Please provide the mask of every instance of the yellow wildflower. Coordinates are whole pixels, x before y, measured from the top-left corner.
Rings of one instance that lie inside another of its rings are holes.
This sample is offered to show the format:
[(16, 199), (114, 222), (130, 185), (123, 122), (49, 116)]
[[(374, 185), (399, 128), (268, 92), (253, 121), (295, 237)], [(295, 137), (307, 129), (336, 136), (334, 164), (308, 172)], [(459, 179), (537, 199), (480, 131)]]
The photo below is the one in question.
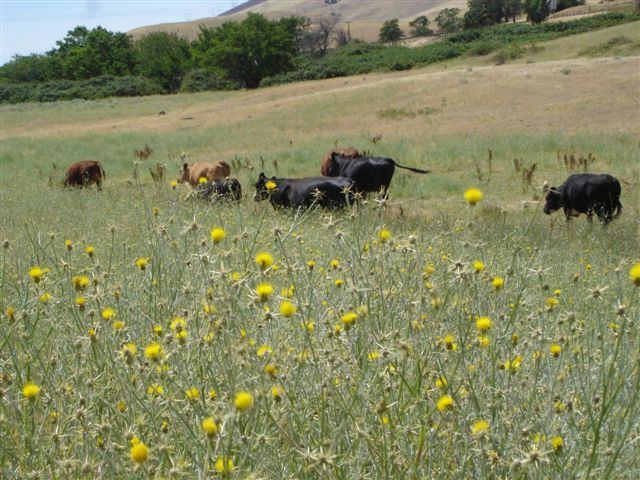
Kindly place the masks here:
[(277, 184), (275, 182), (271, 181), (267, 181), (265, 185), (265, 186), (268, 191), (272, 191), (277, 188)]
[(197, 387), (190, 387), (192, 388), (188, 388), (185, 392), (185, 394), (188, 400), (193, 401), (198, 400), (200, 397), (200, 393)]
[(35, 283), (39, 283), (42, 279), (45, 274), (47, 269), (43, 269), (39, 267), (32, 267), (29, 271), (29, 276), (32, 278)]
[(490, 329), (492, 325), (492, 322), (490, 318), (485, 316), (486, 317), (479, 317), (476, 321), (476, 326), (479, 331), (484, 332)]
[(482, 261), (478, 260), (477, 260), (473, 262), (473, 267), (476, 272), (479, 272), (484, 270), (485, 269), (485, 265)]
[(256, 350), (256, 354), (258, 357), (262, 357), (272, 352), (272, 348), (268, 345), (263, 345)]
[(211, 230), (210, 234), (212, 241), (213, 239), (214, 244), (217, 244), (221, 242), (225, 237), (225, 232), (222, 228), (216, 227)]
[(469, 188), (464, 193), (464, 199), (469, 205), (473, 206), (480, 202), (483, 198), (483, 192), (476, 188)]
[(253, 395), (246, 391), (240, 391), (236, 394), (234, 404), (236, 409), (240, 411), (245, 411), (253, 407), (254, 401)]
[(504, 279), (500, 277), (496, 277), (492, 279), (492, 284), (495, 289), (498, 290), (502, 289), (504, 286)]
[(564, 441), (562, 437), (558, 435), (552, 438), (551, 443), (552, 448), (556, 451), (561, 451), (564, 446)]
[[(147, 460), (149, 451), (147, 446), (136, 437), (133, 438), (131, 442), (132, 445), (130, 450), (130, 454), (131, 458), (135, 463), (142, 464)], [(134, 443), (134, 439), (136, 440)]]
[(150, 261), (150, 257), (140, 257), (135, 260), (135, 265), (141, 270), (145, 270), (148, 265)]
[(89, 284), (89, 279), (87, 276), (83, 275), (72, 276), (72, 282), (76, 290), (80, 291), (85, 289)]
[(85, 251), (89, 257), (93, 257), (95, 252), (95, 250), (93, 246), (90, 245), (85, 248)]
[(215, 470), (220, 473), (226, 474), (231, 472), (234, 468), (234, 462), (229, 458), (225, 456), (217, 457), (215, 464)]
[(210, 437), (215, 436), (219, 432), (219, 428), (218, 423), (213, 417), (207, 417), (202, 420), (201, 425), (202, 430)]
[(449, 395), (445, 395), (439, 398), (436, 406), (437, 408), (440, 412), (444, 412), (448, 410), (453, 408), (454, 404), (453, 398)]
[(636, 264), (634, 264), (629, 271), (629, 276), (632, 282), (636, 287), (640, 287), (640, 263)]
[(349, 326), (353, 324), (357, 319), (359, 315), (355, 312), (351, 311), (352, 312), (348, 312), (343, 315), (342, 314), (341, 320), (344, 325)]
[(265, 270), (272, 266), (274, 262), (273, 258), (269, 253), (265, 252), (262, 252), (257, 254), (255, 258), (255, 262), (257, 263), (261, 270)]
[(378, 233), (378, 237), (381, 243), (385, 243), (389, 241), (391, 239), (392, 235), (390, 230), (386, 229), (381, 229)]
[(102, 310), (101, 314), (102, 318), (106, 321), (110, 321), (116, 315), (116, 311), (112, 308), (106, 308)]
[(49, 292), (44, 292), (39, 298), (40, 302), (45, 303), (52, 299), (52, 294)]
[(280, 312), (284, 317), (288, 318), (292, 316), (296, 313), (297, 309), (297, 307), (292, 302), (286, 301), (282, 301), (279, 308)]
[(549, 348), (550, 353), (555, 357), (558, 357), (560, 354), (562, 349), (561, 345), (557, 344), (551, 344)]
[(480, 435), (487, 431), (489, 428), (489, 422), (485, 420), (478, 420), (472, 425), (471, 430), (474, 435)]
[(22, 389), (23, 396), (26, 398), (31, 399), (35, 398), (40, 392), (41, 390), (39, 386), (32, 382), (28, 382), (26, 383), (25, 383)]
[(435, 383), (436, 387), (442, 390), (446, 389), (448, 385), (448, 381), (447, 380), (444, 376), (440, 376), (436, 381)]
[(559, 304), (559, 300), (557, 298), (553, 297), (548, 297), (545, 302), (546, 306), (549, 311), (553, 310)]
[(164, 357), (164, 351), (162, 346), (158, 343), (151, 343), (146, 347), (145, 352), (145, 357), (152, 361), (156, 362), (160, 360)]
[(264, 302), (267, 301), (274, 291), (272, 285), (268, 283), (260, 283), (256, 288), (256, 292), (260, 301)]
[(273, 399), (277, 401), (281, 401), (283, 394), (284, 396), (284, 390), (280, 385), (276, 385), (271, 388), (271, 394)]

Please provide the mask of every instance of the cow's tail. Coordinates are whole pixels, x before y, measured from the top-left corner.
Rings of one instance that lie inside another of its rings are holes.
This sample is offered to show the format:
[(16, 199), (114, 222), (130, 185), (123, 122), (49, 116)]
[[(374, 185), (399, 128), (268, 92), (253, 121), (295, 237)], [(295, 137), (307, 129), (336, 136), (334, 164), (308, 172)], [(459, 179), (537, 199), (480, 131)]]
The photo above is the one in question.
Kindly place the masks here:
[(393, 160), (391, 158), (392, 163), (397, 167), (399, 168), (406, 169), (415, 173), (426, 174), (432, 172), (429, 170), (419, 169), (417, 168), (404, 166), (399, 164)]
[(614, 219), (618, 217), (622, 214), (623, 207), (620, 201), (618, 199), (616, 203), (616, 204), (612, 218)]

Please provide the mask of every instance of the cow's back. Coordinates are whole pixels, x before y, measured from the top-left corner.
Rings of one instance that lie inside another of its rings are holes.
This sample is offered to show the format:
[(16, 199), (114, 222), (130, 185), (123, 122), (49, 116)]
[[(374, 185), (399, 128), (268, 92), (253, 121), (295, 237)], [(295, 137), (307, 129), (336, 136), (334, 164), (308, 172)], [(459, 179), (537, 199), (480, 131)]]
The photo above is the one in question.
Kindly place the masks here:
[(279, 187), (280, 191), (278, 196), (272, 196), (272, 204), (275, 199), (280, 206), (288, 206), (293, 207), (317, 205), (321, 207), (327, 207), (332, 208), (344, 206), (352, 200), (352, 194), (345, 191), (353, 188), (353, 182), (349, 178), (341, 177), (309, 177), (301, 179), (284, 180)]
[(214, 162), (197, 162), (189, 166), (189, 171), (188, 180), (191, 185), (198, 186), (200, 178), (204, 178), (209, 182), (213, 182), (228, 177), (230, 173), (230, 167), (226, 162), (220, 161)]
[(356, 190), (366, 192), (374, 192), (378, 191), (382, 188), (386, 190), (389, 186), (395, 170), (394, 164), (384, 157), (362, 157), (360, 158), (342, 162), (340, 172), (342, 176), (349, 178), (354, 181)]

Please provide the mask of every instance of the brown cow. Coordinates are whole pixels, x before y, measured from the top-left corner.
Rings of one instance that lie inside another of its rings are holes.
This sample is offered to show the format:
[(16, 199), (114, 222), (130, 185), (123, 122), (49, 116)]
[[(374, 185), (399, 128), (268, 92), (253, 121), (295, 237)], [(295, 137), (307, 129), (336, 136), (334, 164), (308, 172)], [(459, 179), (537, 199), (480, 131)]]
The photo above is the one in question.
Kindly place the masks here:
[(64, 185), (67, 186), (77, 186), (81, 187), (90, 185), (95, 183), (98, 190), (101, 190), (101, 186), (102, 180), (106, 179), (106, 174), (102, 166), (99, 161), (91, 160), (84, 160), (73, 164), (66, 170)]
[(230, 167), (225, 161), (210, 161), (208, 162), (197, 162), (191, 165), (184, 163), (182, 170), (182, 177), (180, 182), (187, 182), (193, 186), (199, 186), (199, 178), (206, 178), (208, 182), (212, 182), (220, 180), (229, 176), (230, 174)]
[(329, 167), (331, 163), (333, 154), (341, 155), (343, 157), (352, 159), (361, 158), (362, 154), (354, 147), (342, 147), (338, 148), (335, 148), (327, 153), (323, 159), (321, 166), (321, 175), (328, 176)]

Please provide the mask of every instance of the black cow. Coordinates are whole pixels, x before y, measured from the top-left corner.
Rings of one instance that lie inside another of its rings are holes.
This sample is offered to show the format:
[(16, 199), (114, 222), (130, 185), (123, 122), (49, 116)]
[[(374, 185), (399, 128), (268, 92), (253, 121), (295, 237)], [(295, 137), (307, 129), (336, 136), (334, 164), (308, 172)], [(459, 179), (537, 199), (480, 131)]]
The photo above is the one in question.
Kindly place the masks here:
[(546, 202), (544, 208), (544, 213), (549, 214), (562, 208), (567, 219), (585, 213), (590, 222), (594, 212), (605, 225), (622, 213), (622, 206), (619, 200), (621, 192), (621, 186), (617, 179), (608, 174), (585, 174), (571, 174), (560, 187), (551, 187), (546, 196)]
[(387, 196), (387, 192), (396, 167), (409, 170), (416, 173), (426, 174), (431, 171), (399, 165), (392, 158), (384, 157), (362, 157), (356, 158), (343, 156), (337, 153), (332, 153), (330, 162), (324, 162), (322, 167), (323, 173), (327, 176), (341, 176), (349, 178), (354, 181), (356, 191), (365, 193), (368, 192), (377, 192), (382, 189), (385, 197)]
[(234, 178), (225, 178), (217, 181), (203, 183), (198, 185), (194, 191), (194, 195), (198, 198), (206, 199), (219, 200), (240, 201), (242, 194), (242, 188), (240, 182)]
[(285, 207), (289, 208), (306, 207), (314, 205), (325, 208), (341, 208), (353, 202), (353, 181), (347, 178), (341, 177), (330, 178), (324, 177), (312, 177), (297, 179), (286, 179), (268, 178), (261, 172), (256, 187), (254, 200), (258, 201), (268, 199), (274, 207)]

